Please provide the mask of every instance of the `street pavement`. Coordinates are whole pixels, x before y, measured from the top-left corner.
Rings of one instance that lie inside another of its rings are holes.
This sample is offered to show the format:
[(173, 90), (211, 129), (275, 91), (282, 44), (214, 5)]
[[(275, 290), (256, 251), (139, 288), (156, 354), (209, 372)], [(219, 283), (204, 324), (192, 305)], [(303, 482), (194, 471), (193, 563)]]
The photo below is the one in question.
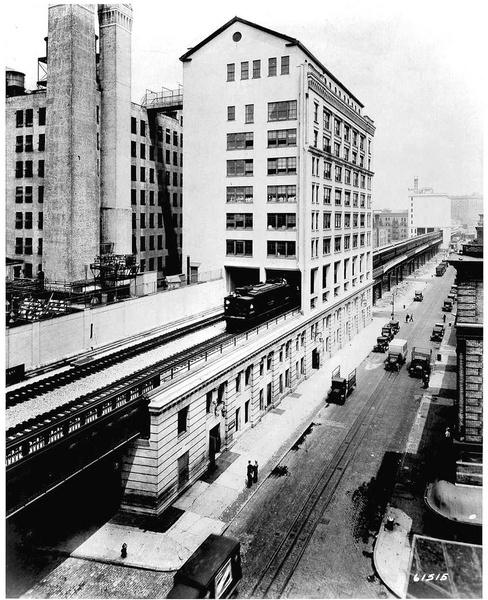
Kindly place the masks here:
[[(165, 531), (154, 531), (136, 522), (114, 517), (74, 549), (62, 545), (44, 550), (66, 555), (66, 559), (23, 595), (27, 598), (72, 597), (163, 597), (171, 585), (172, 574), (181, 566), (210, 533), (224, 534), (230, 523), (262, 484), (288, 449), (303, 433), (323, 406), (333, 370), (340, 364), (342, 372), (348, 372), (357, 367), (371, 351), (382, 325), (387, 321), (394, 302), (396, 317), (404, 321), (406, 313), (414, 314), (418, 304), (413, 302), (414, 291), (426, 287), (438, 261), (433, 259), (398, 285), (392, 293), (385, 294), (376, 305), (372, 322), (292, 393), (286, 397), (255, 426), (243, 433), (232, 448), (218, 458), (216, 475), (198, 481), (172, 505), (180, 517)], [(411, 536), (413, 523), (419, 521), (419, 512), (427, 510), (421, 496), (408, 503), (388, 506), (374, 549), (374, 565), (381, 580), (397, 597), (405, 597), (408, 584), (412, 554)], [(430, 385), (421, 402), (418, 416), (410, 435), (406, 452), (419, 447), (424, 433), (425, 413), (431, 404), (452, 405), (452, 398), (442, 397), (439, 391), (455, 387), (455, 374), (444, 368), (455, 359), (454, 349), (446, 343), (439, 350), (441, 360), (436, 362)], [(259, 460), (259, 481), (248, 490), (246, 484), (246, 468), (248, 461)], [(154, 595), (154, 585), (141, 584), (142, 579), (148, 579), (148, 573), (158, 574), (159, 593)], [(387, 517), (392, 517), (394, 525), (391, 531), (385, 527)], [(127, 557), (122, 559), (120, 550), (123, 543), (127, 544)], [(122, 568), (131, 574), (127, 580), (119, 575)], [(99, 595), (95, 593), (94, 584), (99, 580)], [(79, 586), (84, 577), (89, 577), (87, 584)]]

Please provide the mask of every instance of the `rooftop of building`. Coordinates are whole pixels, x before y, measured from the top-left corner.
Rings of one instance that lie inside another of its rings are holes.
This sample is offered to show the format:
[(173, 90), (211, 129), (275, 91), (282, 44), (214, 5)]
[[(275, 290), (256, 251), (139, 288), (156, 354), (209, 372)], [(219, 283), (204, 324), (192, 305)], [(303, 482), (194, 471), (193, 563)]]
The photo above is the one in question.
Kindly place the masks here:
[(235, 16), (221, 27), (190, 49), (179, 58), (183, 62), (191, 60), (191, 56), (205, 45), (224, 31), (236, 22), (241, 23), (282, 39), (287, 42), (287, 46), (297, 46), (331, 79), (336, 83), (341, 86), (346, 93), (350, 95), (353, 100), (362, 108), (364, 108), (364, 104), (336, 77), (297, 39), (276, 31), (246, 20), (237, 16)]

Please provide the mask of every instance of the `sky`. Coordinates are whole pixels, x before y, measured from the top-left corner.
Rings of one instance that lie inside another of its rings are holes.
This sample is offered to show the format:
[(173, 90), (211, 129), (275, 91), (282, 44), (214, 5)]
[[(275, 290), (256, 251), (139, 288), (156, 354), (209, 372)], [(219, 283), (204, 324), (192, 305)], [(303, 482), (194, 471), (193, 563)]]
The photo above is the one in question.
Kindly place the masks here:
[[(408, 208), (408, 191), (417, 175), (420, 187), (432, 187), (435, 191), (450, 194), (469, 194), (483, 191), (483, 114), (485, 110), (486, 60), (486, 17), (481, 0), (466, 0), (462, 3), (443, 0), (410, 0), (406, 2), (391, 0), (303, 0), (293, 3), (289, 0), (206, 1), (184, 0), (167, 2), (133, 1), (132, 62), (132, 101), (140, 103), (147, 90), (175, 89), (183, 83), (180, 56), (235, 16), (248, 20), (298, 39), (364, 104), (363, 114), (373, 119), (376, 127), (373, 150), (373, 208)], [(25, 73), (27, 87), (34, 88), (37, 77), (37, 57), (46, 55), (44, 38), (47, 34), (48, 2), (18, 2), (10, 3), (4, 21), (5, 65)]]

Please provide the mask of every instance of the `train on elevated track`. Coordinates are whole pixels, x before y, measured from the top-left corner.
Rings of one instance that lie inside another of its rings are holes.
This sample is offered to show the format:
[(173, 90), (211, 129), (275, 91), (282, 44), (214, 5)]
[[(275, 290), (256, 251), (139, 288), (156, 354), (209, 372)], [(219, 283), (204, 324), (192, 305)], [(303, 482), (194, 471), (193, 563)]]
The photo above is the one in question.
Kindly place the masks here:
[(297, 291), (284, 278), (274, 278), (261, 283), (236, 288), (234, 292), (224, 298), (224, 313), (228, 331), (239, 332), (254, 326), (298, 306), (299, 298)]

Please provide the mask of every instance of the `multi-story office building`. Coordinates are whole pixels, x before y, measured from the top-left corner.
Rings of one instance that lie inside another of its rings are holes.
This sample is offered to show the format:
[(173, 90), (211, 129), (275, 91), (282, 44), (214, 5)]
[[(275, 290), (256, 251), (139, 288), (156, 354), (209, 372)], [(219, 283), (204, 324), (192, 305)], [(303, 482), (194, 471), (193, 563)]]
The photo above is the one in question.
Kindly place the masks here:
[[(408, 210), (392, 211), (388, 209), (373, 211), (373, 226), (375, 234), (375, 243), (381, 240), (382, 244), (375, 244), (378, 245), (382, 245), (396, 242), (408, 238)], [(387, 233), (387, 239), (385, 241), (383, 236), (378, 233), (380, 229), (386, 229)]]
[(98, 5), (99, 51), (97, 55), (94, 5), (50, 5), (46, 56), (39, 59), (46, 72), (35, 91), (25, 90), (23, 73), (7, 69), (6, 104), (6, 229), (7, 257), (24, 263), (13, 265), (14, 276), (34, 278), (42, 271), (48, 281), (73, 282), (91, 277), (90, 266), (98, 255), (108, 250), (116, 254), (136, 254), (141, 271), (157, 271), (158, 277), (181, 272), (182, 216), (182, 144), (181, 95), (153, 97), (151, 107), (131, 103), (131, 44), (132, 10), (130, 5)]
[(452, 217), (452, 223), (453, 229), (458, 229), (467, 235), (474, 237), (476, 234), (476, 227), (478, 223), (479, 215), (484, 212), (483, 195), (479, 193), (474, 193), (469, 195), (451, 195)]
[(444, 193), (436, 193), (433, 188), (428, 187), (422, 188), (418, 188), (418, 178), (414, 178), (414, 187), (408, 190), (409, 194), (409, 237), (440, 230), (443, 232), (443, 238), (442, 247), (447, 248), (451, 237), (451, 199), (449, 195)]
[(278, 276), (285, 278), (300, 289), (302, 310), (306, 313), (328, 308), (334, 303), (359, 295), (372, 285), (372, 213), (371, 209), (373, 120), (363, 115), (363, 104), (298, 40), (236, 17), (180, 57), (184, 66), (185, 113), (185, 233), (183, 255), (192, 272), (213, 270), (224, 266), (229, 288)]

